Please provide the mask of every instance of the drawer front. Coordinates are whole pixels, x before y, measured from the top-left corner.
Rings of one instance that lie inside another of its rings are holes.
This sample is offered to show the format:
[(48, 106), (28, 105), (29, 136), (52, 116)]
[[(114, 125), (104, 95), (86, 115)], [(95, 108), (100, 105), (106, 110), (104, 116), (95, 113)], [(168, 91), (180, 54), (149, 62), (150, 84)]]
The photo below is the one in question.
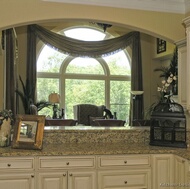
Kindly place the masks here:
[(131, 166), (150, 166), (150, 157), (149, 155), (145, 155), (144, 157), (144, 155), (140, 156), (139, 155), (137, 156), (102, 156), (98, 157), (99, 164), (98, 162), (99, 167), (106, 167), (106, 168), (110, 167), (114, 167), (118, 166), (120, 167), (124, 166), (122, 167)]
[(114, 171), (112, 172), (108, 173), (103, 172), (99, 172), (99, 180), (100, 180), (99, 184), (99, 188), (137, 188), (150, 188), (150, 171), (134, 171), (126, 172)]
[(76, 158), (70, 157), (72, 158), (56, 157), (40, 157), (39, 160), (39, 169), (58, 169), (67, 168), (65, 169), (78, 167), (83, 168), (94, 168), (95, 166), (95, 158), (91, 157), (87, 158), (88, 157), (80, 158)]
[(34, 159), (32, 158), (19, 158), (15, 157), (17, 158), (0, 158), (0, 169), (9, 170), (18, 169), (22, 170), (20, 169), (34, 169)]

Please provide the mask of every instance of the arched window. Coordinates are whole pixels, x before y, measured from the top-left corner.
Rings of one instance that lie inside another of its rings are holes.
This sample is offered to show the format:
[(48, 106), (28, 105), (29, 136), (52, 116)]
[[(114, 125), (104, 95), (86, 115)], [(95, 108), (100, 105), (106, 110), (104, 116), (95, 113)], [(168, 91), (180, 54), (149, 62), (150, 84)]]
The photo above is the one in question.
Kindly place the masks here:
[[(126, 120), (129, 116), (130, 94), (131, 85), (130, 80), (131, 77), (130, 60), (127, 55), (127, 51), (122, 51), (103, 58), (89, 58), (73, 57), (59, 52), (45, 45), (40, 52), (37, 63), (37, 100), (48, 100), (49, 93), (55, 92), (59, 93), (61, 97), (61, 101), (59, 107), (65, 109), (66, 118), (73, 118), (73, 106), (77, 104), (86, 103), (100, 105), (104, 105), (113, 112), (117, 112), (118, 119)], [(92, 41), (102, 40), (113, 37), (109, 34), (105, 33), (93, 28), (75, 27), (60, 31), (59, 33), (76, 39)], [(52, 109), (45, 108), (38, 113), (52, 116)]]

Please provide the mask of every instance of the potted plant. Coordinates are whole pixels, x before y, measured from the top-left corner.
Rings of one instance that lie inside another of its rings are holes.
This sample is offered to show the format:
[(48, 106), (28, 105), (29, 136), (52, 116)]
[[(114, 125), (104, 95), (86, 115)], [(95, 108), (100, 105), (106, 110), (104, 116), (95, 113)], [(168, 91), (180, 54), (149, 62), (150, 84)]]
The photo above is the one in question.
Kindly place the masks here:
[(37, 112), (43, 109), (43, 108), (52, 106), (52, 104), (44, 100), (39, 101), (36, 103), (33, 102), (32, 96), (33, 90), (35, 90), (34, 88), (30, 89), (29, 84), (30, 86), (29, 81), (27, 77), (25, 85), (20, 75), (19, 77), (19, 81), (20, 80), (22, 86), (22, 90), (16, 89), (16, 91), (15, 91), (19, 96), (22, 102), (24, 108), (25, 114), (31, 114), (31, 107), (32, 105), (36, 106), (37, 110)]

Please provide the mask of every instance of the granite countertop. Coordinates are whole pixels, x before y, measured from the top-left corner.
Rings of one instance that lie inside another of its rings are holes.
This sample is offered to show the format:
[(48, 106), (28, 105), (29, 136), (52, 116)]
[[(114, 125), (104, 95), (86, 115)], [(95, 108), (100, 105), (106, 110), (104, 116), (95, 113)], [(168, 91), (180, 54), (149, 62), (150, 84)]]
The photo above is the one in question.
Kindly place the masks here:
[[(149, 146), (149, 128), (138, 128), (126, 127), (122, 128), (118, 127), (103, 128), (97, 127), (99, 128), (83, 127), (65, 127), (57, 128), (54, 130), (47, 128), (44, 133), (43, 148), (42, 150), (34, 150), (18, 149), (14, 149), (10, 147), (0, 147), (0, 157), (5, 157), (28, 156), (55, 156), (96, 155), (117, 155), (140, 154), (174, 154), (184, 158), (190, 160), (190, 148), (177, 148), (171, 147)], [(188, 134), (188, 138), (190, 138), (189, 133)], [(188, 140), (188, 144), (190, 143)]]
[(32, 150), (18, 149), (14, 149), (10, 147), (6, 147), (0, 148), (0, 157), (4, 157), (25, 156), (58, 156), (79, 155), (111, 155), (144, 154), (174, 154), (184, 158), (190, 160), (190, 148), (177, 148), (165, 147), (153, 146), (141, 144), (109, 143), (66, 143), (64, 144), (53, 144), (43, 145), (43, 149), (41, 150)]

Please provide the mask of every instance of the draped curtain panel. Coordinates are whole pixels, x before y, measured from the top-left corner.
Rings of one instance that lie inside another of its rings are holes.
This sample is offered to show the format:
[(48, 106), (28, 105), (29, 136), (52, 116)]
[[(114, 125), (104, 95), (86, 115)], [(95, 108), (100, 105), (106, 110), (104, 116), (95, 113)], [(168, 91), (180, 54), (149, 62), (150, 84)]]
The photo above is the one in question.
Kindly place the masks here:
[[(28, 25), (28, 47), (27, 60), (28, 58), (27, 65), (27, 75), (32, 87), (36, 86), (36, 41), (35, 37), (37, 37), (41, 40), (47, 45), (57, 50), (69, 55), (77, 57), (89, 57), (96, 58), (110, 55), (124, 49), (128, 46), (132, 47), (131, 80), (131, 90), (143, 90), (142, 65), (141, 55), (140, 32), (131, 32), (127, 34), (120, 37), (115, 38), (101, 41), (83, 41), (74, 39), (54, 33), (38, 25)], [(133, 116), (130, 120), (130, 124), (133, 118), (140, 119), (144, 119), (142, 114), (143, 110), (143, 95), (136, 101), (131, 106), (131, 112), (133, 112)], [(35, 101), (35, 93), (33, 96), (34, 103)], [(131, 99), (132, 102), (132, 96)]]
[(5, 95), (6, 93), (5, 100), (5, 109), (12, 110), (13, 114), (17, 113), (16, 112), (16, 107), (15, 103), (16, 103), (15, 97), (16, 99), (15, 90), (15, 63), (15, 48), (14, 44), (15, 44), (14, 40), (14, 36), (13, 29), (9, 29), (4, 32), (5, 36), (5, 41), (6, 55), (6, 62), (5, 66), (6, 74), (5, 79), (6, 77), (6, 85), (5, 90), (6, 88)]
[[(132, 55), (131, 74), (131, 91), (143, 91), (143, 83), (142, 68), (141, 49), (140, 37), (140, 33), (136, 33), (136, 37), (133, 38), (132, 49)], [(143, 120), (144, 118), (144, 113), (143, 115), (144, 107), (144, 100), (143, 95), (138, 95), (134, 100), (131, 94), (131, 102), (130, 111), (130, 115), (134, 115), (132, 116), (130, 116), (130, 125), (133, 125), (133, 121), (138, 120)]]
[(35, 33), (30, 30), (30, 28), (28, 28), (27, 33), (27, 67), (26, 65), (27, 82), (29, 83), (28, 87), (29, 87), (28, 91), (29, 90), (31, 94), (31, 98), (34, 104), (35, 102), (36, 104), (36, 88), (37, 72), (36, 55), (36, 37)]

